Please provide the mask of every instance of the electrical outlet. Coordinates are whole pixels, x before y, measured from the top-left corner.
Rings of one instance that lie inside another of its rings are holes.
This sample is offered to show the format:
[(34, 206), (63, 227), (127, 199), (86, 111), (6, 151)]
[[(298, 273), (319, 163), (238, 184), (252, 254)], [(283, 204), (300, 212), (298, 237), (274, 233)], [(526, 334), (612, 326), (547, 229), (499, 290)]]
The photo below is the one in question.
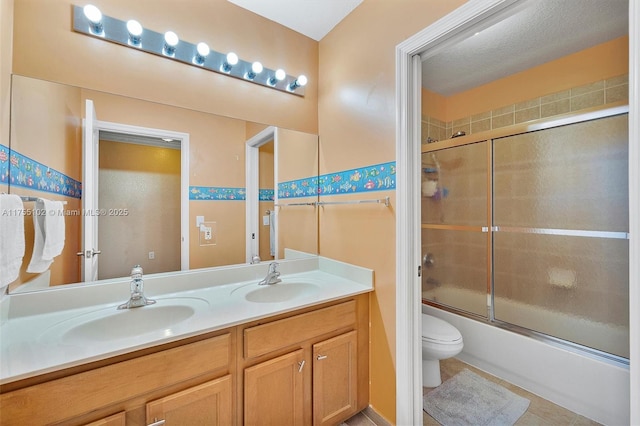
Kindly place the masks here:
[(154, 251), (150, 251), (148, 254), (148, 259), (150, 260), (154, 260), (155, 258), (155, 253)]
[(204, 236), (205, 240), (211, 240), (212, 238), (212, 231), (211, 227), (206, 227), (205, 225), (204, 230)]

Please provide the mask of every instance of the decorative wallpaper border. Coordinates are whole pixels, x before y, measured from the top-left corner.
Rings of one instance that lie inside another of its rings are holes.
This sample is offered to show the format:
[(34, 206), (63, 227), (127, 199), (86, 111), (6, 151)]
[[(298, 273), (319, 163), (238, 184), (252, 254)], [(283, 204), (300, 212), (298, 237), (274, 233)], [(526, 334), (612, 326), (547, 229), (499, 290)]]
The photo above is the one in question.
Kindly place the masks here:
[[(388, 190), (396, 190), (396, 162), (389, 162), (380, 164), (362, 167), (333, 173), (285, 182), (278, 184), (278, 198), (283, 199), (348, 194)], [(246, 188), (233, 188), (190, 186), (190, 200), (246, 200)], [(274, 201), (274, 190), (260, 188), (259, 201)]]
[(6, 147), (0, 144), (0, 183), (8, 183), (9, 185), (61, 195), (79, 199), (82, 197), (82, 183), (60, 172), (19, 153), (15, 151), (11, 151)]
[(318, 177), (314, 176), (307, 178), (284, 182), (278, 184), (278, 198), (283, 199), (305, 197), (315, 197), (318, 193)]
[(246, 189), (244, 188), (211, 187), (205, 186), (189, 186), (189, 200), (208, 201), (241, 201), (246, 200)]
[(396, 161), (384, 163), (322, 175), (318, 178), (318, 192), (319, 196), (369, 192), (387, 190), (395, 190), (396, 186)]

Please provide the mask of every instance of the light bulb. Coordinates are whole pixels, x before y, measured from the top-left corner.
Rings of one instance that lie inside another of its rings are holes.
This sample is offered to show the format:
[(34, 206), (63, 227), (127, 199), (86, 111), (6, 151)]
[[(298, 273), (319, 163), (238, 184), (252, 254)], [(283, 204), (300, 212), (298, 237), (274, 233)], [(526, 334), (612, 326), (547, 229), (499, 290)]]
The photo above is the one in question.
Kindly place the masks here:
[(199, 65), (203, 65), (207, 56), (208, 56), (210, 52), (210, 48), (209, 47), (206, 43), (202, 42), (201, 42), (197, 44), (196, 49), (196, 53), (194, 57), (193, 62)]
[(139, 46), (141, 41), (141, 37), (143, 30), (142, 26), (138, 21), (134, 20), (129, 20), (126, 25), (129, 33), (129, 43), (134, 46)]
[(233, 66), (237, 64), (239, 59), (238, 58), (237, 54), (233, 53), (235, 52), (231, 52), (227, 54), (226, 59), (228, 64)]
[(304, 75), (300, 75), (294, 82), (289, 85), (289, 91), (293, 91), (299, 87), (305, 86), (307, 83), (307, 77)]
[(90, 30), (93, 34), (100, 35), (103, 33), (102, 14), (99, 9), (95, 6), (90, 4), (83, 7), (83, 12), (85, 16), (90, 22)]
[(210, 49), (208, 45), (206, 43), (202, 42), (201, 42), (197, 44), (197, 51), (201, 56), (205, 57), (210, 54)]
[(233, 52), (229, 52), (226, 56), (226, 58), (224, 62), (221, 66), (221, 71), (228, 73), (230, 72), (232, 67), (238, 63), (238, 56)]
[(256, 61), (255, 63), (254, 61), (251, 67), (251, 70), (245, 74), (245, 78), (249, 80), (253, 80), (256, 76), (258, 74), (262, 72), (263, 71), (263, 67), (261, 63)]
[(179, 42), (179, 39), (176, 33), (172, 31), (167, 31), (164, 35), (164, 39), (166, 44), (171, 47), (176, 47)]
[(179, 37), (172, 31), (167, 31), (164, 35), (165, 45), (164, 43), (163, 53), (168, 56), (173, 56), (175, 53), (175, 49), (179, 42)]
[(263, 65), (259, 62), (254, 62), (252, 65), (252, 71), (256, 74), (258, 74), (262, 72), (263, 70)]
[(100, 23), (100, 22), (102, 18), (102, 14), (98, 8), (95, 6), (90, 4), (85, 6), (84, 5), (83, 11), (86, 18), (93, 23), (96, 24)]
[(276, 70), (275, 75), (270, 78), (267, 82), (270, 86), (274, 86), (276, 85), (278, 81), (283, 81), (286, 77), (286, 73), (283, 69), (280, 69)]

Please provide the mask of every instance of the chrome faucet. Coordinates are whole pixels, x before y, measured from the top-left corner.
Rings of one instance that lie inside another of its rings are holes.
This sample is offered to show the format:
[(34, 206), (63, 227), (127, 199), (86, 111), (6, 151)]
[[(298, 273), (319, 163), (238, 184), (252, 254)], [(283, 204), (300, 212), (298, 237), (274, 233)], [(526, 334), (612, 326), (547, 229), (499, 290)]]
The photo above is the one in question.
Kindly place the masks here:
[(265, 278), (258, 283), (260, 285), (269, 285), (276, 284), (281, 282), (280, 276), (280, 272), (277, 271), (278, 263), (276, 262), (271, 262), (269, 266), (268, 272)]
[(128, 309), (140, 307), (156, 303), (156, 301), (151, 299), (146, 298), (144, 294), (143, 271), (142, 267), (139, 265), (135, 265), (131, 271), (131, 278), (130, 289), (131, 293), (130, 298), (127, 302), (118, 306), (117, 309)]

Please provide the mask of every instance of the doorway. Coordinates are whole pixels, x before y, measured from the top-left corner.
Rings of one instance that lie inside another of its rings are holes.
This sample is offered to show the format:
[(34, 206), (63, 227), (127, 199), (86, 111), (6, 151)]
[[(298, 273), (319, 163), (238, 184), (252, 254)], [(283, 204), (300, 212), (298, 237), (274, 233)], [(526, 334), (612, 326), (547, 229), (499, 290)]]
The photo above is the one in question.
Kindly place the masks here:
[[(414, 231), (420, 227), (420, 213), (418, 202), (420, 195), (420, 108), (421, 54), (441, 49), (445, 45), (473, 33), (475, 29), (489, 22), (499, 20), (509, 11), (524, 2), (511, 0), (470, 1), (445, 17), (397, 46), (396, 57), (397, 124), (396, 129), (397, 188), (397, 203), (396, 296), (396, 390), (397, 412), (396, 423), (401, 424), (420, 424), (422, 420), (422, 396), (420, 378), (421, 365), (420, 294), (420, 238)], [(630, 371), (631, 381), (630, 401), (638, 401), (640, 393), (640, 332), (637, 325), (640, 321), (640, 268), (637, 261), (640, 251), (638, 235), (640, 228), (640, 174), (640, 153), (636, 144), (629, 144), (630, 239), (629, 244), (630, 274)], [(640, 80), (640, 56), (637, 41), (640, 36), (640, 7), (634, 2), (629, 2), (629, 112), (629, 141), (638, 140), (640, 130), (638, 84)], [(640, 406), (632, 403), (630, 421), (634, 424), (640, 422)]]
[[(117, 144), (120, 152), (111, 163), (132, 164), (137, 161), (127, 157), (132, 154), (130, 143), (135, 141), (136, 149), (143, 156), (136, 160), (142, 163), (150, 163), (146, 149), (159, 145), (170, 146), (169, 150), (179, 150), (179, 164), (173, 165), (174, 170), (179, 168), (178, 201), (179, 233), (172, 232), (177, 235), (179, 248), (179, 261), (172, 260), (174, 270), (187, 270), (189, 266), (189, 235), (188, 231), (189, 205), (189, 134), (167, 130), (134, 126), (97, 120), (96, 112), (92, 101), (87, 99), (83, 132), (83, 212), (82, 219), (83, 251), (78, 254), (83, 256), (82, 281), (94, 281), (99, 279), (99, 260), (101, 253), (99, 224), (111, 221), (117, 229), (122, 227), (127, 218), (131, 219), (129, 208), (123, 204), (101, 205), (101, 197), (99, 173), (101, 136), (112, 140), (104, 144)], [(136, 230), (133, 238), (138, 238), (144, 243), (147, 239), (141, 235), (155, 232), (164, 233), (165, 227), (163, 221), (162, 187), (157, 190), (157, 197), (151, 205), (141, 205), (146, 188), (136, 188), (135, 183), (129, 192), (129, 206), (135, 206), (138, 218), (137, 224), (129, 226)], [(145, 245), (138, 254), (126, 257), (129, 262), (125, 265), (120, 265), (118, 271), (126, 276), (133, 265), (128, 263), (160, 262), (161, 258), (156, 259), (156, 249)], [(126, 251), (130, 249), (129, 236), (121, 229), (110, 245), (110, 250)], [(160, 272), (152, 267), (148, 271)], [(122, 195), (122, 188), (118, 188), (118, 192)], [(162, 249), (159, 249), (158, 255), (162, 255)]]

